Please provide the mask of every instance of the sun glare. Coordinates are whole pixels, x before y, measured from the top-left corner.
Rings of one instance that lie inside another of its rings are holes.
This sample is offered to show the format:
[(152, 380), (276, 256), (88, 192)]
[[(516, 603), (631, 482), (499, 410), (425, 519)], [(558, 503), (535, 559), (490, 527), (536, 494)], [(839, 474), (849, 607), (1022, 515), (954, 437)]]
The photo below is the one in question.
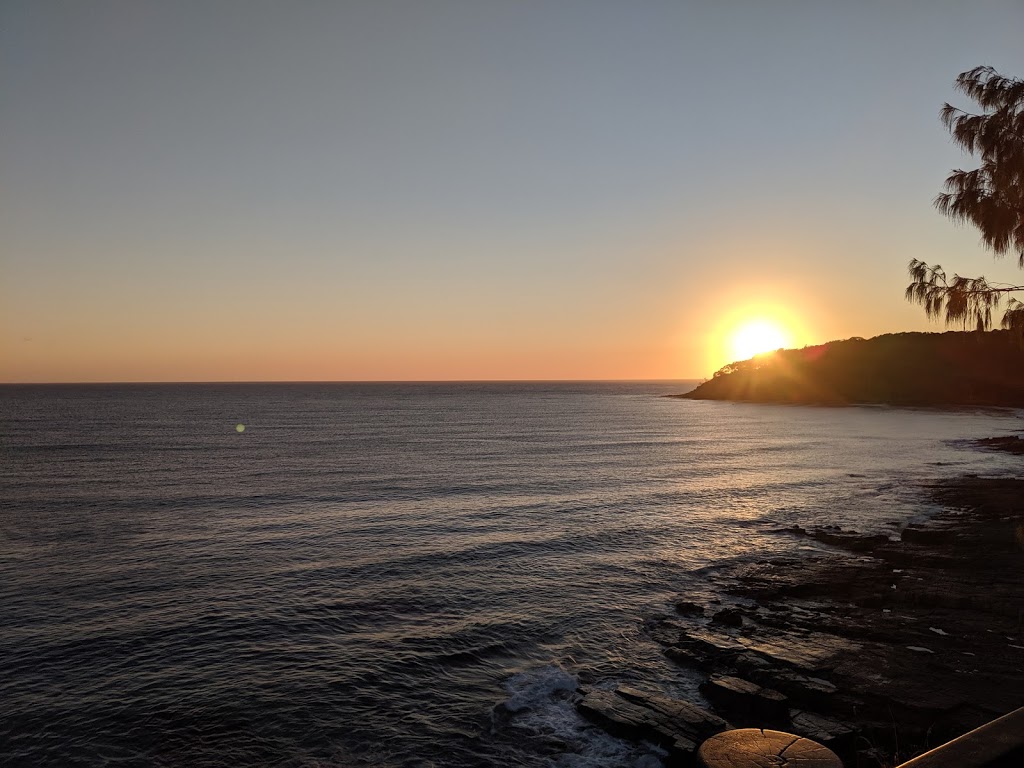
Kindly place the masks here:
[(746, 323), (737, 328), (731, 336), (731, 343), (732, 361), (746, 360), (756, 355), (788, 346), (791, 342), (788, 335), (780, 325), (767, 320), (755, 320)]

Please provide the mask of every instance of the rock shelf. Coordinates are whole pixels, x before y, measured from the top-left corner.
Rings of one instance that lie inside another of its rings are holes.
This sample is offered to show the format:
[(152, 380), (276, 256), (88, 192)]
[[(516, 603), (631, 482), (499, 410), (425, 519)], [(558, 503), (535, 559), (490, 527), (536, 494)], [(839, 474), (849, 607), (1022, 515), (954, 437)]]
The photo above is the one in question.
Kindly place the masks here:
[(897, 764), (1024, 705), (1024, 480), (968, 476), (928, 486), (924, 491), (946, 509), (926, 523), (906, 527), (899, 539), (833, 529), (789, 529), (780, 533), (826, 543), (832, 550), (713, 569), (701, 574), (730, 599), (717, 606), (695, 604), (682, 595), (674, 613), (647, 617), (644, 631), (676, 662), (706, 677), (700, 687), (714, 713), (690, 703), (628, 689), (583, 691), (578, 707), (582, 714), (619, 735), (661, 743), (677, 764), (693, 764), (700, 740), (729, 727), (779, 728), (823, 744), (842, 756), (848, 768)]

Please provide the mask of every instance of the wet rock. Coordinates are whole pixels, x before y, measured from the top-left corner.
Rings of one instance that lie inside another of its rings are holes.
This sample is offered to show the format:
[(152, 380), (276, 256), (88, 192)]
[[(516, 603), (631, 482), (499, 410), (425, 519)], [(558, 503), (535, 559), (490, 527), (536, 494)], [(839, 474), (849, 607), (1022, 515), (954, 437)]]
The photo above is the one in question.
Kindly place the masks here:
[(667, 749), (677, 757), (691, 757), (700, 743), (711, 736), (731, 727), (725, 720), (686, 701), (648, 693), (626, 686), (621, 686), (614, 690), (591, 689), (586, 691), (576, 706), (581, 714), (612, 733), (631, 740), (649, 740)]
[(796, 564), (781, 560), (747, 564), (738, 568), (737, 583), (726, 587), (732, 594), (757, 600), (763, 604), (780, 599), (806, 599), (851, 600), (865, 593), (878, 593), (888, 588), (890, 581), (886, 581), (887, 574), (878, 573), (877, 562), (873, 559), (857, 560), (844, 559), (840, 561), (809, 557), (805, 563)]
[(803, 526), (797, 525), (793, 525), (791, 526), (775, 529), (775, 532), (782, 533), (787, 533), (800, 536), (805, 536), (809, 535), (808, 531)]
[(704, 616), (704, 609), (702, 606), (690, 601), (679, 601), (674, 606), (677, 613), (684, 616)]
[(718, 667), (724, 664), (731, 665), (734, 658), (745, 653), (745, 648), (735, 638), (701, 629), (680, 630), (678, 627), (671, 630), (656, 629), (650, 632), (651, 636), (659, 640), (664, 647), (662, 653), (682, 665), (703, 669)]
[(813, 538), (821, 542), (856, 552), (869, 552), (890, 541), (889, 536), (882, 534), (865, 535), (854, 531), (846, 531), (834, 528), (820, 528), (809, 533)]
[(1018, 436), (1004, 436), (1000, 437), (983, 438), (973, 441), (975, 445), (989, 449), (1002, 451), (1018, 455), (1024, 455), (1024, 441)]
[(689, 630), (682, 633), (681, 642), (692, 645), (701, 651), (712, 656), (721, 655), (729, 656), (741, 653), (746, 650), (744, 645), (736, 638), (711, 631), (698, 629), (699, 630)]
[(670, 620), (664, 621), (648, 622), (645, 626), (648, 635), (654, 640), (662, 645), (673, 645), (686, 640), (686, 634), (684, 628)]
[(773, 663), (794, 668), (803, 673), (813, 675), (831, 670), (844, 659), (855, 653), (859, 646), (855, 643), (835, 636), (822, 633), (811, 633), (798, 643), (788, 642), (777, 639), (738, 638), (740, 642), (749, 650), (761, 655)]
[(701, 652), (692, 645), (679, 644), (666, 647), (663, 650), (664, 655), (681, 665), (698, 669), (707, 669), (715, 664), (715, 660), (707, 654)]
[(738, 627), (742, 626), (743, 622), (742, 614), (738, 610), (732, 609), (723, 609), (713, 614), (711, 622), (721, 624), (727, 626)]
[(763, 687), (751, 681), (731, 676), (713, 675), (700, 686), (700, 690), (716, 709), (729, 716), (732, 721), (742, 725), (776, 726), (783, 727), (788, 724), (788, 701), (786, 696), (778, 691)]

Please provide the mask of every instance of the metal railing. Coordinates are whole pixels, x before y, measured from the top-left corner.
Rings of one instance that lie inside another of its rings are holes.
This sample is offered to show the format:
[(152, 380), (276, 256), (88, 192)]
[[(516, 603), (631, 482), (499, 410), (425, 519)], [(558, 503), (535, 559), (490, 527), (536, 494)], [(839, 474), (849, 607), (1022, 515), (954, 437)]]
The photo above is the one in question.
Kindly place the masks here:
[(1024, 768), (1024, 708), (1020, 708), (902, 764), (897, 768)]

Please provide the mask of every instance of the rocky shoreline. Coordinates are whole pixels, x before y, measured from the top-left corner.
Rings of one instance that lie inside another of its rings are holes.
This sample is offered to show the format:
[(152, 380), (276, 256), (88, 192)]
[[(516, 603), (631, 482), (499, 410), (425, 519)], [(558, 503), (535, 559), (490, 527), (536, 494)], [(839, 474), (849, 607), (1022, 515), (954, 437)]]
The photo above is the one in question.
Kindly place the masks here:
[[(728, 727), (767, 727), (781, 729), (822, 742), (840, 754), (848, 768), (894, 765), (1024, 705), (1024, 479), (966, 476), (925, 486), (924, 492), (945, 509), (925, 523), (906, 526), (898, 539), (830, 528), (781, 530), (778, 534), (816, 540), (828, 546), (818, 553), (708, 569), (700, 574), (727, 597), (719, 604), (702, 605), (680, 599), (673, 614), (646, 617), (644, 629), (670, 659), (704, 676), (700, 689), (710, 707), (622, 686), (614, 690), (584, 688), (578, 692), (577, 709), (587, 718), (619, 737), (656, 742), (668, 751), (670, 764), (690, 765), (700, 741)], [(978, 442), (986, 447), (1013, 450), (1018, 444), (1006, 447)]]

